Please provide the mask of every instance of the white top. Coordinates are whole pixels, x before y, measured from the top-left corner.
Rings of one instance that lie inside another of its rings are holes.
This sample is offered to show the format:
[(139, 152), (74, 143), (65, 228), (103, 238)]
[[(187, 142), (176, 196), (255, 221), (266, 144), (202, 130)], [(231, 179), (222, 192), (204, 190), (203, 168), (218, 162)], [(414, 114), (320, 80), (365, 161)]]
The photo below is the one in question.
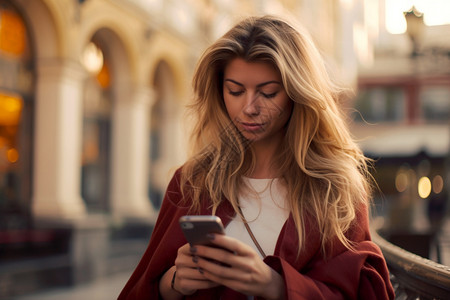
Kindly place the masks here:
[[(244, 177), (244, 181), (250, 186), (252, 190), (239, 196), (239, 202), (244, 216), (256, 239), (266, 255), (273, 255), (280, 232), (289, 215), (289, 210), (285, 201), (287, 194), (285, 187), (279, 182), (279, 179), (257, 179)], [(245, 243), (253, 248), (261, 256), (257, 248), (246, 229), (239, 215), (237, 215), (228, 225), (225, 229), (226, 235), (233, 237)]]

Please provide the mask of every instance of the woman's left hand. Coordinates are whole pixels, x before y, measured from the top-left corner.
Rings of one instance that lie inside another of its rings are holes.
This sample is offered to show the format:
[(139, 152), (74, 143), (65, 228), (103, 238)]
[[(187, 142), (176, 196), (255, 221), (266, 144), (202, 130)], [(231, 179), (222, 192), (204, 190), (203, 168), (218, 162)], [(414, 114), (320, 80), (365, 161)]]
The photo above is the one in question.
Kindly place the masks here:
[(191, 248), (193, 259), (197, 264), (201, 273), (208, 279), (215, 282), (247, 295), (259, 296), (268, 299), (283, 299), (285, 294), (284, 281), (280, 274), (268, 266), (252, 248), (239, 240), (219, 234), (211, 234), (211, 242), (221, 248), (217, 248), (199, 245)]

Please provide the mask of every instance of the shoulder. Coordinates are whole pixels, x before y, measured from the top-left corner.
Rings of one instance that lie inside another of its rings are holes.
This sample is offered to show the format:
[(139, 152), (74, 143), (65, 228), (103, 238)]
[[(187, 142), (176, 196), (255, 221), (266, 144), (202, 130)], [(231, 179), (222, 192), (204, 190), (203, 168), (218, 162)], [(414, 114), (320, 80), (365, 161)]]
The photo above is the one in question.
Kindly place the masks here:
[(178, 167), (180, 168), (177, 168), (172, 176), (171, 180), (170, 180), (167, 188), (168, 192), (170, 190), (180, 190), (180, 188), (181, 182), (180, 184), (181, 179), (182, 167)]
[(170, 203), (178, 206), (183, 198), (183, 194), (181, 188), (181, 177), (182, 167), (178, 167), (180, 168), (176, 169), (170, 181), (169, 182), (166, 190), (164, 202), (170, 202)]
[(194, 188), (192, 186), (189, 180), (186, 180), (186, 174), (182, 172), (185, 171), (183, 166), (176, 169), (170, 181), (169, 182), (166, 190), (164, 202), (169, 202), (174, 205), (184, 207), (190, 207), (192, 204), (192, 197)]

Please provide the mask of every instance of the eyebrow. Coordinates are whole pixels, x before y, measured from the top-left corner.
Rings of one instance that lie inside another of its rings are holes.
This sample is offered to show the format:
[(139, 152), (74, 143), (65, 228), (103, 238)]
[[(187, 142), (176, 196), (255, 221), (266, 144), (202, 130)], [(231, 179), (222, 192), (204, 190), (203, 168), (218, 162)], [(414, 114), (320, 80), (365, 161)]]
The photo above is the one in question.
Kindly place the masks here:
[[(281, 85), (282, 84), (278, 81), (272, 80), (273, 81), (269, 81), (258, 84), (256, 87), (258, 87), (258, 88), (266, 85), (274, 83), (277, 84)], [(243, 84), (232, 79), (224, 79), (224, 81), (228, 81), (240, 86), (244, 86)]]

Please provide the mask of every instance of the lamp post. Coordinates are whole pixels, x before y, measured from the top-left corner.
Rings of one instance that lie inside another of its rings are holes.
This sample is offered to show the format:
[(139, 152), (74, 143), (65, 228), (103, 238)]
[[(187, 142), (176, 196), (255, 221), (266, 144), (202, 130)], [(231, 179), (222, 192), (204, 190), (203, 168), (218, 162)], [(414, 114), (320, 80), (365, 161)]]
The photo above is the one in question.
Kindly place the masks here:
[[(419, 72), (419, 62), (417, 58), (420, 54), (420, 48), (424, 33), (425, 26), (423, 20), (423, 16), (424, 14), (418, 11), (415, 6), (412, 6), (410, 10), (404, 12), (404, 17), (406, 21), (407, 25), (407, 34), (412, 44), (412, 50), (410, 55), (411, 59), (411, 64), (413, 71), (413, 73), (417, 75)], [(418, 119), (419, 111), (418, 112), (419, 102), (419, 85), (413, 82), (409, 86), (408, 84), (407, 93), (409, 98), (407, 111), (408, 115), (408, 120), (413, 123)]]
[(423, 36), (424, 31), (424, 27), (423, 14), (417, 10), (414, 5), (409, 11), (404, 12), (404, 16), (407, 24), (407, 33), (411, 41), (413, 46), (412, 57), (415, 57), (419, 55), (419, 49), (421, 40)]

